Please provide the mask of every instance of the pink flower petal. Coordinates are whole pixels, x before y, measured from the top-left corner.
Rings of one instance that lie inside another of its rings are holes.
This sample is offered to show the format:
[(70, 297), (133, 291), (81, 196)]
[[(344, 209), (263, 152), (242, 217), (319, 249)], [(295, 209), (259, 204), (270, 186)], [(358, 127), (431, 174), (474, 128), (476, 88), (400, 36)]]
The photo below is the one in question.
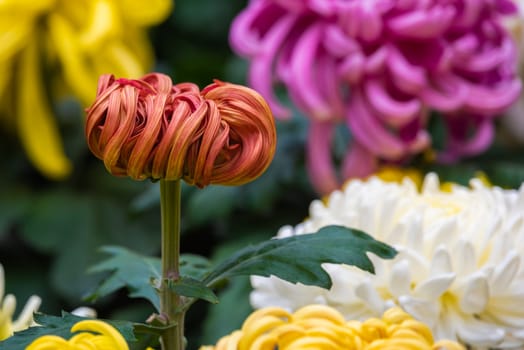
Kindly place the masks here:
[(380, 15), (374, 8), (370, 7), (367, 8), (363, 6), (360, 17), (365, 25), (362, 25), (360, 29), (360, 36), (364, 41), (368, 42), (372, 42), (380, 38), (380, 37), (383, 32), (383, 21)]
[(317, 192), (321, 194), (326, 194), (331, 192), (339, 187), (339, 182), (335, 173), (333, 161), (331, 157), (331, 144), (334, 128), (334, 124), (327, 122), (312, 122), (309, 128), (306, 153), (307, 167), (311, 183)]
[(338, 73), (343, 79), (347, 80), (350, 84), (355, 85), (359, 83), (362, 79), (364, 75), (365, 58), (360, 52), (350, 55), (341, 62), (338, 68)]
[(452, 116), (447, 119), (447, 122), (449, 131), (448, 138), (448, 143), (445, 150), (438, 155), (439, 162), (448, 163), (454, 162), (461, 157), (466, 156), (470, 156), (478, 154), (484, 151), (491, 144), (494, 134), (494, 129), (493, 125), (489, 119), (485, 119), (476, 123), (476, 130), (473, 136), (466, 135), (466, 123), (460, 119), (456, 119), (458, 116)]
[(488, 50), (481, 52), (478, 51), (471, 55), (466, 59), (455, 59), (454, 66), (463, 70), (470, 72), (477, 72), (481, 73), (489, 70), (496, 69), (506, 62), (510, 56), (514, 54), (514, 44), (508, 39), (503, 41), (501, 45), (497, 48), (491, 48)]
[(360, 45), (357, 41), (344, 33), (341, 28), (333, 24), (327, 24), (325, 28), (323, 45), (326, 50), (333, 56), (342, 58), (353, 53), (361, 50)]
[(364, 147), (357, 142), (352, 142), (346, 154), (342, 167), (342, 174), (345, 179), (354, 178), (362, 178), (366, 177), (370, 175), (376, 171), (378, 167), (378, 161), (376, 157)]
[(468, 28), (474, 25), (478, 21), (481, 11), (484, 7), (483, 2), (478, 0), (462, 0), (462, 10), (455, 18), (453, 22), (453, 27), (464, 28)]
[(409, 12), (403, 15), (397, 16), (388, 21), (388, 28), (395, 34), (407, 38), (426, 39), (442, 35), (445, 32), (452, 21), (456, 11), (450, 6), (437, 6), (429, 10), (421, 10)]
[(405, 152), (405, 148), (402, 142), (396, 137), (391, 134), (377, 119), (366, 105), (365, 98), (359, 90), (353, 92), (348, 108), (346, 121), (356, 140), (374, 154), (392, 160), (397, 160), (404, 156)]
[(425, 71), (420, 67), (414, 66), (409, 63), (399, 50), (390, 46), (388, 58), (388, 68), (392, 76), (393, 81), (396, 86), (408, 93), (415, 93), (426, 87), (427, 81)]
[(438, 75), (430, 80), (431, 84), (426, 87), (421, 91), (420, 96), (423, 102), (429, 106), (441, 112), (451, 112), (457, 110), (463, 106), (467, 98), (469, 91), (469, 85), (452, 75)]
[(306, 111), (312, 116), (321, 120), (325, 120), (331, 117), (331, 109), (319, 90), (315, 75), (316, 57), (319, 52), (321, 44), (323, 30), (323, 26), (318, 23), (307, 28), (302, 34), (295, 45), (292, 57), (290, 59), (290, 68), (293, 76), (293, 80), (289, 82), (289, 91), (295, 99), (296, 103), (300, 105)]
[(366, 58), (365, 65), (365, 69), (366, 73), (371, 74), (382, 72), (386, 64), (388, 56), (388, 46), (380, 47), (380, 48), (376, 50)]
[(250, 4), (250, 10), (241, 12), (234, 20), (232, 23), (229, 38), (229, 42), (233, 49), (240, 54), (250, 57), (261, 52), (262, 48), (261, 46), (262, 36), (260, 32), (260, 28), (256, 29), (256, 23), (259, 18), (264, 18), (268, 12), (269, 13), (275, 9), (275, 5), (270, 2), (264, 1), (252, 1)]
[(277, 98), (274, 93), (273, 88), (272, 74), (273, 64), (273, 59), (284, 44), (284, 42), (291, 28), (296, 23), (297, 16), (287, 16), (278, 21), (267, 33), (263, 41), (260, 45), (263, 49), (261, 53), (254, 58), (248, 72), (248, 78), (250, 85), (259, 91), (266, 99), (276, 117), (280, 117), (287, 120), (291, 115), (290, 110), (279, 103)]
[(395, 99), (386, 91), (386, 87), (377, 80), (369, 80), (364, 83), (364, 90), (370, 104), (373, 108), (386, 123), (394, 127), (399, 127), (408, 123), (420, 113), (421, 104), (418, 100), (412, 99), (405, 101), (400, 101)]
[(520, 95), (522, 84), (520, 80), (515, 79), (498, 86), (491, 87), (474, 84), (469, 84), (470, 91), (465, 102), (465, 107), (467, 111), (484, 115), (493, 115), (501, 112), (510, 106)]

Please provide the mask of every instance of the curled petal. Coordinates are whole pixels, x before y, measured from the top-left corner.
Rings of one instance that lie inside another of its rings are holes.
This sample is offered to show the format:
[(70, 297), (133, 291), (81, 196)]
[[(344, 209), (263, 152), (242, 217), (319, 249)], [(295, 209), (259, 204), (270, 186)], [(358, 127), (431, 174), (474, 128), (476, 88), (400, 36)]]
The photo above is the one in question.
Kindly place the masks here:
[(340, 75), (340, 77), (347, 81), (351, 84), (357, 84), (360, 82), (364, 75), (365, 59), (364, 55), (358, 52), (347, 57), (341, 61), (338, 68), (338, 72)]
[(224, 139), (224, 144), (213, 165), (212, 175), (209, 182), (233, 185), (239, 185), (253, 180), (262, 174), (270, 164), (276, 149), (276, 131), (271, 111), (263, 98), (253, 90), (243, 86), (216, 81), (203, 90), (202, 94), (205, 99), (213, 101), (216, 105), (223, 122), (231, 127), (228, 137)]
[(469, 85), (459, 79), (451, 75), (449, 76), (437, 76), (432, 79), (432, 84), (423, 89), (420, 94), (422, 100), (429, 106), (443, 112), (449, 112), (456, 111), (464, 105), (469, 93)]
[(331, 110), (329, 104), (323, 96), (318, 86), (315, 74), (316, 70), (311, 68), (318, 64), (316, 61), (320, 50), (322, 38), (323, 27), (319, 25), (312, 25), (301, 36), (296, 43), (294, 51), (290, 61), (290, 66), (293, 77), (290, 87), (290, 92), (301, 106), (319, 120), (325, 120), (331, 116)]
[(271, 75), (274, 63), (273, 59), (281, 48), (282, 42), (289, 33), (288, 32), (296, 20), (296, 18), (289, 16), (276, 23), (268, 32), (261, 47), (263, 47), (264, 52), (254, 57), (248, 73), (248, 78), (251, 85), (265, 97), (275, 115), (286, 119), (290, 117), (290, 111), (279, 103), (277, 98), (274, 93), (273, 88), (273, 83)]
[(376, 171), (378, 167), (378, 158), (357, 142), (353, 142), (350, 146), (345, 156), (342, 169), (342, 173), (345, 179), (354, 178), (362, 178), (366, 177), (370, 175)]
[[(264, 25), (261, 29), (258, 25), (257, 18), (267, 16), (267, 18), (275, 15), (274, 11), (277, 11), (277, 6), (269, 2), (257, 1), (253, 1), (251, 5), (250, 11), (244, 11), (233, 21), (229, 37), (229, 41), (232, 47), (241, 54), (250, 57), (259, 53), (262, 52), (262, 36), (260, 32), (266, 27)], [(268, 24), (267, 20), (261, 23)]]
[(334, 129), (334, 124), (329, 122), (313, 122), (309, 128), (309, 133), (307, 143), (307, 166), (310, 179), (315, 189), (320, 193), (329, 193), (339, 187), (339, 182), (337, 178), (331, 154), (331, 145)]
[(169, 77), (154, 72), (138, 80), (116, 79), (110, 74), (100, 77), (97, 99), (87, 111), (86, 134), (89, 146), (94, 155), (103, 160), (108, 171), (115, 175), (126, 175), (138, 180), (147, 178), (172, 180), (181, 179), (202, 188), (209, 184), (238, 185), (254, 180), (268, 167), (274, 155), (276, 144), (276, 131), (271, 112), (263, 98), (253, 90), (242, 86), (216, 81), (200, 92), (196, 85), (188, 83), (173, 85)]
[(459, 158), (463, 156), (469, 156), (478, 154), (484, 151), (490, 144), (494, 135), (494, 127), (489, 119), (484, 119), (474, 124), (475, 128), (474, 134), (470, 136), (466, 133), (470, 124), (460, 120), (456, 120), (452, 117), (448, 117), (447, 121), (449, 132), (449, 140), (445, 151), (438, 155), (438, 159), (442, 162), (447, 163), (456, 161)]
[(355, 39), (351, 37), (346, 35), (341, 29), (341, 28), (333, 24), (328, 24), (325, 28), (325, 36), (323, 44), (325, 48), (328, 52), (336, 57), (343, 57), (347, 55), (355, 52), (360, 51), (360, 45)]
[(376, 80), (369, 80), (365, 85), (366, 96), (368, 97), (371, 106), (374, 108), (387, 124), (397, 127), (404, 125), (409, 122), (420, 113), (421, 104), (418, 100), (412, 99), (405, 101), (400, 101), (395, 99), (387, 92), (385, 87)]
[[(514, 53), (514, 45), (509, 38), (505, 38), (498, 48), (491, 48), (483, 52), (475, 52), (475, 54), (470, 56), (465, 59), (456, 59), (454, 63), (456, 67), (464, 70), (470, 72), (482, 73), (494, 69), (496, 69), (509, 60)], [(466, 40), (465, 44), (467, 44)]]
[(432, 38), (441, 35), (447, 30), (449, 25), (453, 19), (456, 11), (450, 6), (436, 6), (429, 10), (421, 9), (421, 10), (409, 12), (403, 15), (398, 16), (388, 22), (390, 31), (391, 30), (396, 34), (404, 37), (421, 39)]
[(405, 147), (399, 139), (393, 135), (378, 121), (376, 117), (367, 105), (366, 97), (360, 91), (355, 91), (350, 105), (348, 109), (347, 122), (357, 141), (373, 153), (382, 157), (393, 160), (397, 160), (403, 156), (405, 151)]
[(511, 105), (517, 99), (520, 94), (522, 86), (522, 82), (516, 78), (515, 79), (505, 82), (499, 86), (490, 86), (492, 87), (470, 84), (468, 97), (465, 102), (465, 107), (467, 111), (484, 115), (492, 115), (498, 113), (500, 113)]
[(416, 92), (423, 88), (427, 84), (426, 73), (422, 68), (410, 64), (398, 49), (390, 49), (388, 67), (394, 82), (400, 89), (406, 92)]

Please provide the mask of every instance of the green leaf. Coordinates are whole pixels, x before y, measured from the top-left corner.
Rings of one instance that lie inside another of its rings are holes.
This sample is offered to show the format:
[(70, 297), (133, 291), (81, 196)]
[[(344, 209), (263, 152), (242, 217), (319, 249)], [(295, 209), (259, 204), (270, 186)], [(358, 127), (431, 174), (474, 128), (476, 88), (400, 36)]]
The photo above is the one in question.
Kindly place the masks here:
[[(122, 247), (112, 246), (101, 247), (101, 251), (112, 255), (107, 259), (90, 268), (89, 272), (93, 273), (100, 272), (110, 272), (109, 276), (96, 288), (97, 289), (86, 297), (92, 301), (107, 295), (121, 288), (127, 288), (130, 292), (129, 296), (135, 298), (144, 298), (152, 303), (155, 308), (159, 311), (159, 297), (151, 281), (153, 279), (159, 280), (161, 277), (161, 263), (159, 258), (144, 256)], [(208, 260), (200, 256), (191, 254), (182, 254), (180, 260), (180, 275), (201, 279), (209, 272), (209, 264)]]
[[(73, 325), (80, 321), (88, 319), (88, 318), (79, 317), (68, 313), (63, 313), (62, 317), (48, 315), (37, 313), (34, 321), (41, 326), (35, 327), (31, 327), (21, 332), (17, 332), (11, 337), (0, 343), (0, 350), (23, 350), (37, 338), (46, 335), (55, 335), (65, 339), (70, 339), (73, 335), (70, 330)], [(134, 323), (126, 321), (117, 321), (103, 320), (117, 329), (122, 335), (126, 341), (133, 342), (137, 340), (134, 335)]]
[(190, 277), (198, 280), (202, 280), (209, 273), (211, 269), (211, 264), (209, 260), (202, 256), (194, 254), (183, 254), (180, 256), (179, 267), (181, 276)]
[(301, 283), (307, 285), (314, 285), (329, 289), (332, 284), (330, 277), (321, 267), (321, 263), (329, 263), (353, 265), (367, 271), (374, 273), (374, 267), (366, 252), (370, 252), (382, 258), (392, 258), (397, 254), (394, 249), (383, 243), (375, 240), (367, 234), (361, 231), (340, 226), (328, 226), (321, 229), (315, 234), (299, 235), (281, 239), (275, 239), (242, 249), (219, 265), (215, 270), (208, 275), (204, 281), (207, 285), (212, 286), (221, 280), (238, 275), (251, 275), (268, 276), (273, 275), (293, 283)]
[(100, 248), (102, 252), (110, 254), (111, 257), (94, 266), (89, 269), (89, 273), (104, 272), (110, 272), (110, 275), (98, 286), (94, 292), (87, 296), (88, 300), (93, 301), (99, 298), (107, 295), (121, 288), (125, 287), (130, 291), (129, 296), (135, 298), (144, 298), (149, 301), (159, 310), (159, 298), (154, 288), (151, 283), (151, 278), (160, 279), (160, 259), (140, 255), (122, 247), (110, 246)]
[(188, 277), (181, 277), (177, 279), (168, 279), (167, 282), (168, 288), (179, 295), (192, 298), (202, 299), (214, 304), (218, 303), (218, 299), (214, 292), (202, 282), (198, 280)]

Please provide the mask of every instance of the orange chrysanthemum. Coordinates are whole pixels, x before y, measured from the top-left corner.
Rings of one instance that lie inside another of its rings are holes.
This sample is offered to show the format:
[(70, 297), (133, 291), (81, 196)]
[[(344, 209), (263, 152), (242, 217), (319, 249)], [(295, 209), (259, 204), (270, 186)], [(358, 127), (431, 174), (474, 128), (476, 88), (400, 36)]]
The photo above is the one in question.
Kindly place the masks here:
[(202, 187), (212, 184), (239, 185), (253, 180), (263, 173), (273, 158), (276, 146), (276, 132), (272, 114), (265, 100), (255, 91), (243, 86), (216, 81), (200, 91), (192, 82), (173, 85), (169, 76), (152, 72), (138, 80), (116, 79), (111, 75), (102, 75), (99, 81), (96, 101), (87, 110), (86, 133), (89, 147), (94, 154), (103, 161), (108, 171), (114, 175), (127, 176), (139, 180), (147, 178), (173, 180), (183, 179), (190, 184)]

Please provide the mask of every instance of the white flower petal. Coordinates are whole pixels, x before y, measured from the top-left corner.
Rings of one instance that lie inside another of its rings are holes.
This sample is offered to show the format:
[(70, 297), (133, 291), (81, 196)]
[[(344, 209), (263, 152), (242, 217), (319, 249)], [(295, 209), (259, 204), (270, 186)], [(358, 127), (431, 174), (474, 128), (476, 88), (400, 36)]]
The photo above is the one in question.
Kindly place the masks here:
[(436, 275), (449, 273), (453, 271), (450, 255), (448, 251), (445, 247), (441, 245), (436, 250), (431, 261), (430, 270), (430, 275)]
[(430, 327), (434, 326), (438, 319), (438, 314), (440, 310), (437, 303), (415, 298), (410, 296), (401, 296), (398, 301), (400, 306), (407, 312), (417, 319), (425, 323)]
[(416, 286), (413, 292), (413, 296), (427, 300), (435, 300), (443, 294), (449, 287), (453, 282), (456, 276), (455, 273), (448, 273), (434, 276), (424, 281)]
[(367, 306), (378, 314), (380, 314), (384, 311), (385, 307), (384, 301), (378, 293), (376, 289), (373, 287), (369, 281), (365, 281), (359, 285), (355, 288), (355, 294), (364, 301)]
[(403, 295), (406, 295), (410, 293), (411, 284), (410, 263), (404, 259), (397, 262), (393, 265), (391, 269), (391, 273), (389, 285), (391, 293), (397, 298)]
[(500, 264), (496, 266), (492, 277), (491, 278), (491, 284), (493, 287), (493, 293), (503, 293), (504, 291), (514, 278), (518, 271), (520, 266), (520, 258), (516, 252), (512, 249)]
[(477, 267), (476, 264), (476, 258), (475, 249), (471, 241), (465, 241), (464, 239), (460, 239), (457, 243), (453, 250), (452, 259), (453, 259), (452, 263), (455, 269), (459, 275), (465, 275), (470, 274), (475, 272)]
[(460, 307), (463, 312), (470, 314), (478, 314), (482, 312), (485, 308), (490, 296), (488, 282), (486, 277), (482, 275), (478, 274), (470, 277), (465, 283), (463, 295), (460, 301)]
[(492, 325), (480, 322), (474, 319), (471, 319), (466, 322), (463, 322), (458, 326), (457, 331), (459, 339), (466, 343), (473, 343), (477, 345), (477, 346), (490, 347), (500, 344), (503, 341), (506, 334), (505, 330), (501, 328), (493, 327)]

